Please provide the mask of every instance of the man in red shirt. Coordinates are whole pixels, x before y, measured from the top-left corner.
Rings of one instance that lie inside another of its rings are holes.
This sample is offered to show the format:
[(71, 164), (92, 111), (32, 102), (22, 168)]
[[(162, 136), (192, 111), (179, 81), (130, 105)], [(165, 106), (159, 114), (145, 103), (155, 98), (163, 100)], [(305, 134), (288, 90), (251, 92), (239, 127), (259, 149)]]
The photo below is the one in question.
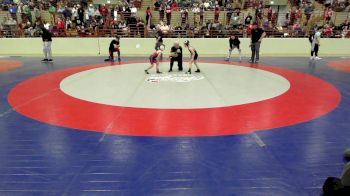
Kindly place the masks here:
[(215, 19), (214, 17), (215, 22), (218, 22), (220, 13), (220, 9), (219, 5), (216, 5), (214, 12), (214, 15)]
[(100, 10), (99, 10), (104, 20), (105, 21), (108, 15), (109, 11), (106, 5), (104, 3), (100, 8)]

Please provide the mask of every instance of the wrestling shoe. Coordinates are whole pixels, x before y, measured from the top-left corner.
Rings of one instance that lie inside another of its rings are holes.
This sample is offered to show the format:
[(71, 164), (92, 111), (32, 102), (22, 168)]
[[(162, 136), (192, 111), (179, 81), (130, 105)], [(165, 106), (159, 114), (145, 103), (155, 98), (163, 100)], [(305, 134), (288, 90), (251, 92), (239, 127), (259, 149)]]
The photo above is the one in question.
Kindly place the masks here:
[(198, 69), (194, 72), (200, 73), (200, 69)]

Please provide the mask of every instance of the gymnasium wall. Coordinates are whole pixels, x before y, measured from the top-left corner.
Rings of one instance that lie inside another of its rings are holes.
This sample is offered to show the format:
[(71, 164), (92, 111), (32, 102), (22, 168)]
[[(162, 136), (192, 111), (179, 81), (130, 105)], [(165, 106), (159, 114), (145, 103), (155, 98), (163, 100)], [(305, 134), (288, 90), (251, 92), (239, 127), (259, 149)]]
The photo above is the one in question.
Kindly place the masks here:
[[(106, 56), (108, 53), (108, 48), (111, 38), (54, 38), (52, 47), (54, 56)], [(262, 43), (261, 48), (261, 56), (309, 56), (310, 50), (310, 45), (307, 38), (265, 38)], [(40, 38), (0, 38), (0, 56), (42, 56), (42, 42)], [(214, 38), (197, 38), (195, 39), (188, 39), (195, 47), (201, 56), (222, 56), (226, 54), (228, 49), (228, 39)], [(155, 39), (149, 38), (121, 38), (121, 45), (122, 55), (127, 56), (137, 55), (138, 56), (148, 56), (154, 51)], [(350, 39), (333, 39), (321, 38), (320, 56), (335, 56), (350, 55)], [(241, 47), (244, 56), (249, 56), (250, 52), (249, 43), (249, 39), (245, 38), (241, 38)], [(165, 40), (166, 49), (165, 53), (168, 54), (171, 47), (174, 41), (178, 41), (182, 44), (185, 39), (177, 39), (170, 38)], [(140, 45), (139, 49), (135, 45)], [(185, 56), (189, 54), (185, 51)]]

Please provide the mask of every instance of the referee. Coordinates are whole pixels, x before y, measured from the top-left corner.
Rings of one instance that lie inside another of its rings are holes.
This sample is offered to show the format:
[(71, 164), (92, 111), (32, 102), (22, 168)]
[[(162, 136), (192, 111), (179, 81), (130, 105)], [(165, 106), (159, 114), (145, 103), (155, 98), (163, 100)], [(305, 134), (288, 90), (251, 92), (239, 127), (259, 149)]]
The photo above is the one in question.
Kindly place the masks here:
[(52, 42), (52, 34), (45, 28), (43, 24), (39, 24), (41, 25), (39, 27), (41, 31), (40, 32), (42, 38), (43, 44), (43, 48), (44, 60), (43, 58), (42, 62), (52, 62), (52, 52), (51, 48)]
[(251, 36), (251, 40), (250, 44), (251, 50), (252, 51), (251, 58), (249, 62), (252, 63), (258, 63), (259, 61), (259, 57), (260, 47), (262, 39), (266, 36), (266, 34), (262, 28), (258, 27), (257, 23), (254, 23), (253, 26)]

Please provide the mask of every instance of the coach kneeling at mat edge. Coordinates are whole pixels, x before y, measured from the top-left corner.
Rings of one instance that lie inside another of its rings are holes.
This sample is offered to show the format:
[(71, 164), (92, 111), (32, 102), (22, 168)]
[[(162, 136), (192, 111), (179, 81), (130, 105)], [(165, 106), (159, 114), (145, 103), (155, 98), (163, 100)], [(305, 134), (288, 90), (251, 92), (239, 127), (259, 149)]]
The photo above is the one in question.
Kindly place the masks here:
[(179, 42), (174, 42), (174, 46), (171, 48), (170, 61), (170, 68), (169, 72), (171, 72), (173, 67), (174, 61), (177, 61), (178, 63), (178, 67), (179, 71), (182, 71), (183, 69), (182, 65), (183, 57), (182, 52), (182, 48), (179, 44)]

